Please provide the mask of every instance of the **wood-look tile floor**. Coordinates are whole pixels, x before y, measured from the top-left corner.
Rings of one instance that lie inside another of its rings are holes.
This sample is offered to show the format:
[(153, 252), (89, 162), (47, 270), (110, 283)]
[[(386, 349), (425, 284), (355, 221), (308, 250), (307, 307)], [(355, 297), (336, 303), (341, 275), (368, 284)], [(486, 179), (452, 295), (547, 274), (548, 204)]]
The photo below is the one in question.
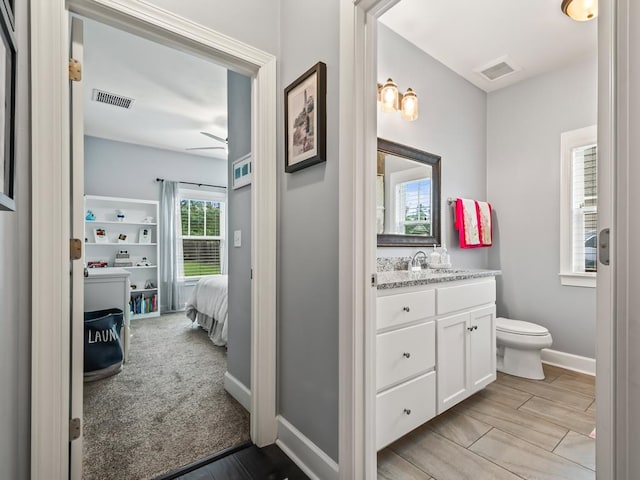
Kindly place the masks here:
[(595, 427), (595, 378), (544, 364), (546, 378), (540, 381), (530, 380), (499, 373), (496, 381), (468, 399), (405, 436), (378, 453), (378, 480), (518, 480), (595, 480), (595, 441), (588, 436)]

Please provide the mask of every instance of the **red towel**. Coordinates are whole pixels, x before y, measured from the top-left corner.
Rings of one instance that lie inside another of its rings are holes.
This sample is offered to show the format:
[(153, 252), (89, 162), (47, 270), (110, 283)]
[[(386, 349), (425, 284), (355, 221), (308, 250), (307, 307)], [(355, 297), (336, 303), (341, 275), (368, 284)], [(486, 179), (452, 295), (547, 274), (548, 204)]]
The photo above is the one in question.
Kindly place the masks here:
[(467, 199), (457, 198), (455, 208), (455, 227), (459, 232), (460, 248), (471, 248), (488, 247), (492, 246), (492, 209), (490, 204), (486, 202), (480, 202)]

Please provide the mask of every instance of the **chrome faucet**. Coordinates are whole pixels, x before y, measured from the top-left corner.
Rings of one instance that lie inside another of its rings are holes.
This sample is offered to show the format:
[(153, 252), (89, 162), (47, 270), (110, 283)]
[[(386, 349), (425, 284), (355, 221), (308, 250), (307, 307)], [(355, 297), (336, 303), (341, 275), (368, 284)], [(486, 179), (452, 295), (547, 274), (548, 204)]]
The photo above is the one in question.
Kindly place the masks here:
[(422, 264), (419, 259), (418, 257), (421, 255), (426, 263), (427, 258), (426, 253), (423, 251), (419, 251), (414, 254), (412, 258), (410, 267), (411, 271), (418, 271), (422, 270)]

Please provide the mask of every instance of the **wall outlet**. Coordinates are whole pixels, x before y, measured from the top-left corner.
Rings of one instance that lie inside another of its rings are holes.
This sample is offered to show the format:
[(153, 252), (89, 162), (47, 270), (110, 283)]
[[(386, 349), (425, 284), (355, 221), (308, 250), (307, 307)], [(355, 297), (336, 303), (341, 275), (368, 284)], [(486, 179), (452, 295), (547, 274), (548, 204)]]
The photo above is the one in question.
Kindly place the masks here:
[(234, 231), (234, 247), (241, 247), (242, 239), (241, 230), (238, 230)]

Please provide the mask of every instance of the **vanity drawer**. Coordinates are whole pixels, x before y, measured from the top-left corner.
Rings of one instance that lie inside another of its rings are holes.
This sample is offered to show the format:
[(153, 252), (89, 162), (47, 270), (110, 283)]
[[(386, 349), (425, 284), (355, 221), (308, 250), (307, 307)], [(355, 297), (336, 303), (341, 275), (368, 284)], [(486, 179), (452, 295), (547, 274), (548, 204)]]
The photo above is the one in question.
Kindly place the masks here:
[(490, 303), (494, 303), (496, 298), (495, 280), (492, 278), (474, 283), (448, 287), (442, 287), (437, 289), (437, 311), (439, 315), (448, 313)]
[(402, 293), (379, 297), (377, 299), (377, 328), (380, 329), (396, 326), (414, 321), (431, 317), (435, 315), (435, 289), (428, 290)]
[(424, 324), (408, 327), (377, 335), (376, 342), (376, 383), (378, 391), (392, 384), (397, 383), (412, 376), (431, 369), (435, 366), (435, 322), (431, 321)]
[(376, 399), (376, 446), (379, 450), (434, 417), (436, 413), (436, 372), (434, 371), (402, 384), (378, 395)]

